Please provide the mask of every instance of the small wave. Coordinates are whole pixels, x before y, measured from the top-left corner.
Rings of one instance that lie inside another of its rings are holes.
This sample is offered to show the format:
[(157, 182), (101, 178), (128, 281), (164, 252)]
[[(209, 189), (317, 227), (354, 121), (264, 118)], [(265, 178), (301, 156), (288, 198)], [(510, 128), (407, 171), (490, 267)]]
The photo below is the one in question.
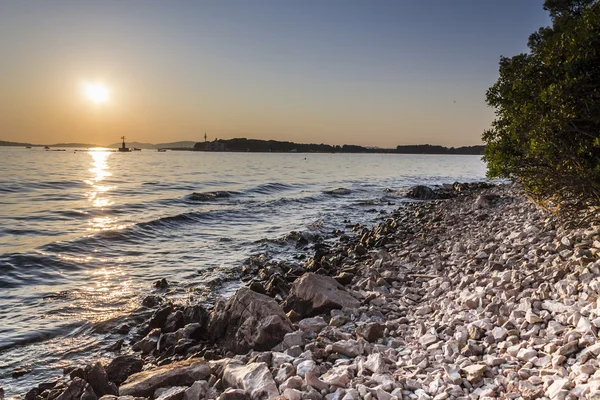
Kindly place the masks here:
[(188, 196), (187, 195), (187, 199), (193, 201), (207, 201), (219, 198), (228, 198), (237, 193), (228, 191), (212, 191), (210, 192), (195, 192)]
[(346, 188), (336, 188), (338, 189), (329, 190), (322, 192), (329, 195), (347, 195), (351, 193), (351, 190)]
[(257, 186), (246, 191), (249, 193), (264, 194), (268, 194), (281, 191), (290, 190), (295, 187), (292, 185), (281, 183), (268, 183), (261, 185)]

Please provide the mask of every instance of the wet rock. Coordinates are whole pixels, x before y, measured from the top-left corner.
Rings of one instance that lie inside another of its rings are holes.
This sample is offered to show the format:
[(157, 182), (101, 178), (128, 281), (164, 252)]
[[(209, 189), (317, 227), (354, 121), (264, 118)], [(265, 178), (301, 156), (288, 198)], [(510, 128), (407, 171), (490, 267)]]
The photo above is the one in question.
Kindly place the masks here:
[(169, 284), (166, 278), (161, 278), (163, 279), (158, 280), (153, 283), (153, 286), (158, 289), (165, 289), (169, 287)]
[(64, 391), (64, 392), (57, 397), (57, 400), (97, 400), (98, 398), (94, 392), (93, 388), (87, 382), (77, 376), (76, 378), (72, 380), (68, 387)]
[(123, 355), (115, 358), (106, 366), (105, 370), (109, 381), (119, 385), (126, 380), (129, 376), (142, 370), (144, 363), (141, 358), (133, 355)]
[(413, 199), (422, 200), (431, 200), (437, 198), (436, 193), (430, 188), (426, 186), (419, 185), (413, 187), (407, 192), (406, 197)]
[(31, 373), (31, 369), (21, 368), (20, 368), (13, 370), (13, 372), (11, 374), (12, 378), (15, 379), (25, 375)]
[(174, 386), (189, 386), (197, 381), (207, 379), (211, 374), (211, 369), (207, 363), (201, 359), (191, 359), (143, 371), (130, 376), (119, 388), (119, 394), (122, 396), (131, 395), (129, 396), (147, 397), (152, 396), (155, 390), (159, 388)]
[(148, 295), (143, 299), (142, 304), (144, 307), (153, 308), (163, 303), (164, 301), (165, 300), (161, 297), (156, 295)]
[(223, 372), (223, 382), (229, 387), (245, 390), (249, 394), (251, 399), (256, 400), (263, 398), (276, 396), (280, 394), (276, 384), (266, 364), (264, 363), (251, 363), (247, 365), (241, 365), (231, 364), (226, 366)]
[(160, 328), (155, 328), (145, 337), (141, 340), (135, 343), (131, 348), (136, 351), (140, 351), (144, 354), (149, 354), (153, 352), (158, 346), (158, 344), (161, 334)]
[(107, 373), (101, 363), (97, 362), (87, 373), (87, 381), (92, 387), (97, 397), (101, 397), (106, 394), (113, 395), (117, 395), (118, 391), (117, 387), (114, 383), (109, 381)]
[(241, 288), (226, 303), (221, 303), (215, 307), (211, 314), (208, 332), (210, 338), (221, 345), (225, 349), (239, 354), (244, 353), (251, 349), (262, 351), (268, 350), (284, 339), (285, 334), (292, 331), (291, 322), (276, 301), (269, 297), (252, 291), (246, 288)]
[(156, 311), (154, 313), (148, 322), (150, 329), (161, 328), (163, 327), (168, 317), (171, 313), (173, 311), (173, 307), (170, 305), (166, 305), (168, 306), (163, 307)]
[(312, 273), (306, 273), (294, 282), (289, 296), (284, 303), (284, 308), (286, 311), (293, 310), (303, 317), (308, 317), (322, 313), (332, 309), (351, 308), (356, 308), (360, 306), (360, 302), (348, 293), (345, 288), (332, 278)]

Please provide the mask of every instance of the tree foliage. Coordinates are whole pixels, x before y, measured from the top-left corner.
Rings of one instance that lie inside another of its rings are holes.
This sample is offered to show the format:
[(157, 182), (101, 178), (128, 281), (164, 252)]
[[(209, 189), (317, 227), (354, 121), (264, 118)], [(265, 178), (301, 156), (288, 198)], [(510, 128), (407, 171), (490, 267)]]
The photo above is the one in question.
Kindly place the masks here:
[(496, 109), (496, 118), (483, 136), (486, 147), (484, 159), (488, 165), (488, 176), (510, 178), (518, 180), (534, 199), (542, 203), (550, 201), (554, 204), (576, 208), (589, 204), (600, 205), (600, 3), (596, 0), (546, 0), (544, 6), (551, 16), (553, 26), (541, 28), (530, 36), (528, 44), (530, 51), (510, 58), (501, 57), (498, 81), (487, 91), (487, 103)]

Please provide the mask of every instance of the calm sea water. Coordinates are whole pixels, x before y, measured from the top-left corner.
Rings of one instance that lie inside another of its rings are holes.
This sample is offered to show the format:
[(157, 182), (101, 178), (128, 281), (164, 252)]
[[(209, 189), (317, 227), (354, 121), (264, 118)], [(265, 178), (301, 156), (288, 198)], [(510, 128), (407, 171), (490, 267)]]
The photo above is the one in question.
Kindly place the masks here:
[[(0, 385), (9, 395), (21, 393), (34, 384), (60, 373), (61, 368), (79, 360), (110, 358), (112, 354), (104, 348), (118, 338), (102, 328), (104, 322), (127, 314), (138, 307), (142, 297), (150, 292), (153, 281), (165, 277), (172, 282), (172, 296), (204, 298), (217, 294), (227, 294), (236, 288), (236, 281), (214, 285), (221, 277), (239, 268), (250, 255), (264, 252), (275, 258), (288, 259), (303, 251), (292, 246), (274, 241), (293, 231), (325, 234), (352, 223), (374, 224), (403, 201), (402, 190), (417, 184), (431, 185), (484, 179), (485, 167), (479, 156), (215, 153), (145, 151), (121, 154), (102, 150), (57, 152), (38, 149), (0, 148), (0, 353)], [(18, 379), (11, 379), (11, 372), (18, 367), (31, 368), (33, 372)], [(338, 195), (327, 192), (339, 188), (349, 189), (349, 193)]]

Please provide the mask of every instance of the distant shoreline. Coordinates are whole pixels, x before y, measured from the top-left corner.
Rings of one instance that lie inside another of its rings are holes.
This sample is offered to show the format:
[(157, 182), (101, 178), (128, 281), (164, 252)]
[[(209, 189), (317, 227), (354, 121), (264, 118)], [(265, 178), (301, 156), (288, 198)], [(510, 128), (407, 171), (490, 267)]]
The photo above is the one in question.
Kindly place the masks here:
[[(484, 155), (484, 145), (453, 147), (426, 144), (422, 145), (402, 145), (395, 148), (376, 148), (353, 145), (334, 146), (323, 144), (305, 144), (290, 142), (273, 141), (249, 139), (230, 139), (228, 140), (216, 140), (212, 142), (197, 142), (192, 146), (175, 146), (182, 143), (188, 144), (193, 142), (179, 142), (156, 144), (134, 142), (127, 144), (131, 147), (140, 148), (144, 150), (152, 150), (163, 149), (176, 151), (225, 152), (280, 153), (337, 153), (392, 154), (420, 154), (449, 155)], [(81, 143), (62, 143), (46, 145), (4, 141), (0, 141), (0, 147), (33, 147), (68, 148), (95, 148), (99, 147), (110, 148), (118, 148), (120, 144), (112, 144), (105, 146)]]

